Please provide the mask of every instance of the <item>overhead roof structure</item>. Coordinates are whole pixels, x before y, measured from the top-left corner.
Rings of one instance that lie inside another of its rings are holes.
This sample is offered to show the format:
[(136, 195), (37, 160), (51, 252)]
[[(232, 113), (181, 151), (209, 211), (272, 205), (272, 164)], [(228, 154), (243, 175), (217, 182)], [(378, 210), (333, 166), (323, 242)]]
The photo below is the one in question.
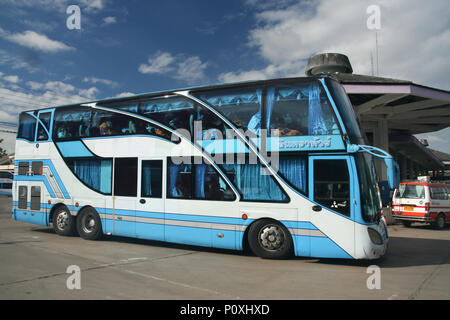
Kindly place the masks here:
[[(340, 82), (348, 95), (368, 142), (393, 154), (397, 161), (401, 160), (403, 178), (410, 178), (414, 175), (417, 168), (425, 170), (443, 169), (446, 165), (432, 151), (412, 135), (440, 130), (450, 126), (450, 91), (430, 87), (414, 83), (410, 81), (382, 77), (354, 74), (348, 57), (338, 53), (321, 53), (310, 57), (305, 71), (306, 75), (315, 75), (328, 74)], [(379, 160), (376, 166), (382, 180), (387, 179), (386, 172)]]
[(417, 134), (436, 131), (443, 129), (450, 126), (450, 91), (438, 89), (416, 84), (410, 81), (345, 73), (339, 73), (332, 75), (342, 83), (354, 107), (356, 113), (361, 123), (362, 127), (372, 127), (378, 120), (383, 119), (387, 120), (387, 125), (390, 131), (394, 130), (412, 134)]

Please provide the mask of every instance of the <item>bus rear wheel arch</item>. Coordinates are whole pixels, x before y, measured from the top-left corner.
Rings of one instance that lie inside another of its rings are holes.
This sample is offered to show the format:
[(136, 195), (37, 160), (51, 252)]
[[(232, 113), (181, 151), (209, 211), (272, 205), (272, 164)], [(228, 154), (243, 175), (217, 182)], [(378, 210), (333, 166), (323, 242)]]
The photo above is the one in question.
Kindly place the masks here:
[(76, 221), (75, 217), (71, 215), (70, 210), (63, 204), (57, 204), (52, 210), (51, 215), (51, 219), (55, 233), (65, 236), (71, 236), (76, 235)]
[(77, 230), (81, 238), (88, 240), (96, 240), (100, 239), (103, 235), (101, 219), (96, 210), (92, 207), (89, 206), (81, 209), (77, 216), (76, 223)]
[(249, 249), (256, 255), (264, 259), (284, 259), (293, 255), (293, 243), (291, 234), (286, 227), (276, 220), (270, 219), (261, 219), (252, 223), (248, 228), (247, 239)]

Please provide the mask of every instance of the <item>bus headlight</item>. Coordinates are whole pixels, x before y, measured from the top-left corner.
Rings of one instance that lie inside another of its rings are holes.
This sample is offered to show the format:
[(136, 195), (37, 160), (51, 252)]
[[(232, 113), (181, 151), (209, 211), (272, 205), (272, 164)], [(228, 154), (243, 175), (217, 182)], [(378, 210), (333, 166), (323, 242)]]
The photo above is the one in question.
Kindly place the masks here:
[(371, 228), (368, 228), (368, 231), (369, 237), (372, 242), (373, 243), (377, 245), (382, 245), (383, 243), (383, 241), (381, 235), (375, 230)]

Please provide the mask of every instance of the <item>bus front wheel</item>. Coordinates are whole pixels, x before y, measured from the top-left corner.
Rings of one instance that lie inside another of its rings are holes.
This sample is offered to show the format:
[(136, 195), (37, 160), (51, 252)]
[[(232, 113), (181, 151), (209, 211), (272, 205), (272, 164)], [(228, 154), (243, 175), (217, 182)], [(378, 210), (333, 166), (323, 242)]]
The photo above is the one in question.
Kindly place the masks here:
[(272, 220), (264, 219), (255, 222), (250, 227), (248, 235), (248, 244), (253, 253), (258, 256), (265, 259), (281, 259), (286, 258), (292, 255), (293, 247), (292, 237), (287, 229), (281, 224)]
[(91, 207), (86, 208), (82, 209), (77, 218), (77, 230), (81, 238), (89, 240), (95, 240), (99, 239), (103, 235), (100, 217), (99, 216), (95, 209)]

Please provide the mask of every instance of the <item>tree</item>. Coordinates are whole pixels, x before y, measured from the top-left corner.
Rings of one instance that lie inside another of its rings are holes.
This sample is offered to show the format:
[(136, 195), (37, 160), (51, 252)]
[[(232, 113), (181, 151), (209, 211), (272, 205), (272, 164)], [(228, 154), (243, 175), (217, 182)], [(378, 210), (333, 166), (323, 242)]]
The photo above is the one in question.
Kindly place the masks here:
[[(6, 150), (4, 150), (1, 146), (0, 149), (0, 158), (2, 158), (6, 156), (7, 156), (7, 154)], [(4, 139), (0, 139), (0, 144), (2, 143)]]

